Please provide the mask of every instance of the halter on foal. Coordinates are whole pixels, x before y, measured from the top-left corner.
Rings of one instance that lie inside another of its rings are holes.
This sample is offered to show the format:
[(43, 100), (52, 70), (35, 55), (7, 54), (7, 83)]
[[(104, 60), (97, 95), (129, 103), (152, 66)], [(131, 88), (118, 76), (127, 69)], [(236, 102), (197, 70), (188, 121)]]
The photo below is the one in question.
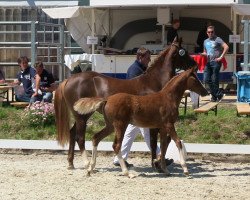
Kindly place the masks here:
[(113, 148), (119, 160), (124, 175), (130, 175), (120, 152), (122, 142), (127, 125), (130, 123), (140, 127), (156, 128), (160, 128), (161, 160), (161, 167), (164, 173), (169, 174), (169, 173), (166, 167), (165, 156), (169, 142), (168, 135), (174, 140), (179, 151), (180, 155), (180, 162), (186, 176), (188, 174), (188, 170), (184, 158), (184, 154), (180, 140), (177, 135), (174, 125), (179, 114), (178, 112), (178, 108), (185, 90), (189, 89), (203, 96), (207, 95), (207, 91), (198, 79), (194, 72), (196, 68), (192, 68), (171, 79), (160, 92), (142, 96), (120, 93), (113, 95), (107, 98), (83, 98), (76, 102), (74, 108), (78, 113), (83, 114), (91, 113), (97, 110), (103, 113), (106, 125), (102, 130), (94, 135), (92, 141), (93, 146), (92, 159), (88, 170), (88, 174), (92, 173), (96, 163), (97, 147), (100, 141), (107, 136), (115, 129), (115, 139), (113, 144)]
[[(74, 168), (73, 162), (74, 156), (75, 142), (77, 142), (80, 150), (84, 157), (84, 162), (87, 166), (89, 161), (88, 162), (87, 154), (85, 150), (85, 139), (86, 125), (87, 121), (92, 114), (92, 113), (81, 115), (74, 111), (73, 106), (75, 102), (81, 98), (88, 97), (106, 97), (121, 92), (138, 95), (143, 95), (155, 92), (160, 91), (166, 83), (174, 76), (176, 68), (180, 68), (185, 70), (197, 64), (195, 62), (181, 46), (181, 41), (174, 40), (173, 44), (167, 49), (160, 53), (160, 54), (154, 61), (151, 66), (147, 69), (146, 73), (133, 79), (125, 80), (108, 77), (95, 72), (85, 72), (74, 75), (60, 84), (56, 91), (54, 103), (56, 120), (57, 141), (63, 146), (69, 142), (69, 148), (68, 157), (69, 169)], [(70, 127), (70, 114), (72, 114), (74, 122), (72, 127)]]

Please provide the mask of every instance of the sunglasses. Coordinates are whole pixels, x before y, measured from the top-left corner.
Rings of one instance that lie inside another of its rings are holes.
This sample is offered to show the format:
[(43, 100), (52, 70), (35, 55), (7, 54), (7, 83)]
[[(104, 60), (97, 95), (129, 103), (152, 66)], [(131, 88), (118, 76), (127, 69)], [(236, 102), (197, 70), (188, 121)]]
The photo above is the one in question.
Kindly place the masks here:
[(207, 31), (208, 35), (210, 33), (214, 33), (214, 31)]

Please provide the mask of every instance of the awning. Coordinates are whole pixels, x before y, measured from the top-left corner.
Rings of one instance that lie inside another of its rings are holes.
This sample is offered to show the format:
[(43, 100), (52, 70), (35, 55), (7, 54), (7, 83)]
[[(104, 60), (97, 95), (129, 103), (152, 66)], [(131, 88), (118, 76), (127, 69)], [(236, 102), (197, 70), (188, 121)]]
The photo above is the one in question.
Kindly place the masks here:
[(77, 6), (79, 2), (77, 1), (79, 0), (72, 0), (74, 1), (66, 0), (60, 1), (52, 0), (54, 1), (48, 0), (31, 0), (27, 1), (13, 0), (12, 1), (8, 0), (1, 0), (0, 3), (0, 7), (54, 7), (71, 6)]
[(233, 9), (236, 14), (241, 15), (250, 15), (250, 4), (236, 4), (232, 6)]
[[(72, 7), (57, 8), (53, 8), (41, 9), (52, 18), (64, 18), (65, 20), (65, 24), (72, 37), (77, 43), (86, 53), (90, 53), (90, 47), (87, 43), (87, 36), (91, 36), (91, 26), (92, 22), (91, 13), (91, 8), (90, 6), (86, 7), (82, 6), (76, 6)], [(95, 35), (107, 35), (107, 31), (106, 33), (104, 26), (106, 20), (107, 21), (108, 14), (107, 10), (101, 10), (95, 9), (94, 14), (95, 12)]]
[(80, 7), (79, 6), (76, 6), (72, 7), (68, 7), (56, 8), (52, 8), (42, 9), (44, 12), (52, 18), (65, 18), (65, 19), (69, 18), (73, 18), (78, 16), (79, 15), (79, 11)]
[(230, 5), (235, 3), (235, 0), (187, 0), (153, 0), (155, 1), (149, 0), (125, 0), (127, 1), (121, 0), (90, 0), (90, 6), (97, 7), (133, 7), (140, 6), (144, 7), (151, 6), (149, 7), (155, 6), (153, 7), (166, 6), (192, 6), (190, 5), (197, 6), (207, 6), (205, 5), (214, 6), (221, 6)]

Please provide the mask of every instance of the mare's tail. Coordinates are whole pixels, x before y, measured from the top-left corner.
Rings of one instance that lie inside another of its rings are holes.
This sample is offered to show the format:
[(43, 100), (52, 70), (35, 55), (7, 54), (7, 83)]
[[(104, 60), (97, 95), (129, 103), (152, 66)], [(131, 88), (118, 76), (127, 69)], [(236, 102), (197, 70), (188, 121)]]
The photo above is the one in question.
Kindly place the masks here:
[(68, 143), (70, 134), (70, 126), (69, 128), (70, 120), (70, 116), (68, 107), (65, 101), (64, 93), (64, 89), (67, 82), (67, 80), (64, 80), (59, 86), (56, 90), (55, 94), (54, 103), (55, 112), (56, 126), (57, 142), (58, 140), (59, 144), (63, 146)]
[(94, 98), (82, 98), (77, 101), (74, 105), (74, 110), (78, 112), (80, 114), (87, 114), (95, 111), (101, 108), (102, 106), (106, 101), (104, 98), (98, 98), (92, 97)]

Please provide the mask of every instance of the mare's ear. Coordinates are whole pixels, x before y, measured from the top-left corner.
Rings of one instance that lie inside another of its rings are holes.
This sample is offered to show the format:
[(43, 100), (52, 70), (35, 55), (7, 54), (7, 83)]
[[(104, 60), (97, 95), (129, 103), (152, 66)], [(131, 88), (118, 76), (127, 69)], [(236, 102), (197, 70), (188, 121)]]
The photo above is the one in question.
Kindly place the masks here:
[(191, 68), (187, 71), (189, 71), (188, 75), (192, 74), (193, 73), (197, 72), (197, 66), (195, 66)]
[(199, 71), (198, 70), (198, 65), (196, 65), (192, 67), (192, 71), (195, 72)]
[(180, 46), (181, 46), (183, 41), (181, 36), (178, 41)]
[(176, 36), (173, 41), (172, 43), (174, 43), (178, 42), (178, 40), (177, 36)]

